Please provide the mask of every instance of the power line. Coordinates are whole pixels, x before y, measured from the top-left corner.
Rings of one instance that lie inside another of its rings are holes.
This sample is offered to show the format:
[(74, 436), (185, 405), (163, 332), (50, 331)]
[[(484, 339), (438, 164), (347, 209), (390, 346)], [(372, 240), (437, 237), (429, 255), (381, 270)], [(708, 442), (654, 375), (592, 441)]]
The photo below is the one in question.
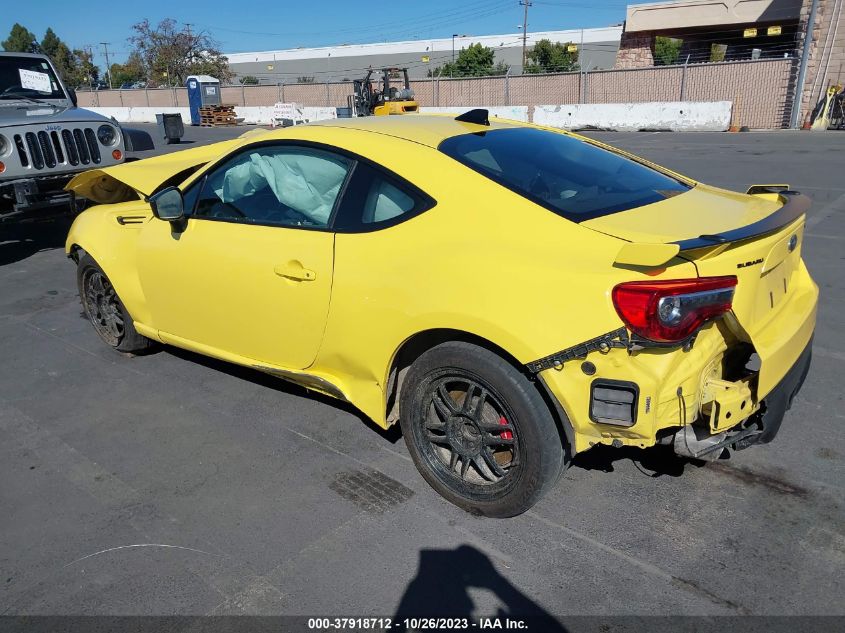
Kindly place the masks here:
[[(334, 34), (375, 32), (389, 30), (396, 32), (404, 32), (424, 30), (434, 25), (438, 25), (459, 19), (467, 19), (499, 13), (501, 9), (511, 3), (505, 0), (499, 0), (493, 3), (486, 0), (481, 0), (464, 5), (460, 8), (426, 14), (417, 17), (405, 18), (353, 28), (348, 28), (307, 32), (307, 31), (294, 31), (284, 32), (252, 31), (207, 25), (206, 28), (242, 34), (276, 37), (305, 36)], [(406, 24), (408, 28), (397, 31), (392, 27)]]

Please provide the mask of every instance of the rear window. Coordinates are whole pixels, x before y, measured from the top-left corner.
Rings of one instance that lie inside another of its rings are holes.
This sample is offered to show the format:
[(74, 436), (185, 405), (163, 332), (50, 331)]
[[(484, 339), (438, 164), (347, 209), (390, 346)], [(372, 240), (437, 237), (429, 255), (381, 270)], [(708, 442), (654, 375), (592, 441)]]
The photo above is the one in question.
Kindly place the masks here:
[(533, 128), (510, 128), (457, 136), (444, 140), (439, 147), (440, 151), (487, 177), (525, 197), (567, 218), (577, 222), (653, 203), (689, 190), (690, 186), (649, 167), (567, 135)]

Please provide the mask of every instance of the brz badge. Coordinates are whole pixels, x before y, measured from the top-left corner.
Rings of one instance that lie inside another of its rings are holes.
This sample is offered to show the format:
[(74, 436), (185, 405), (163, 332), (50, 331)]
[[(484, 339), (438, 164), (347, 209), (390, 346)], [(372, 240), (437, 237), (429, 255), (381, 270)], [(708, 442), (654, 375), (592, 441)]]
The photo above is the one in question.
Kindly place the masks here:
[(757, 259), (737, 264), (737, 268), (742, 268), (749, 267), (754, 265), (763, 263), (764, 259), (763, 258), (759, 258)]

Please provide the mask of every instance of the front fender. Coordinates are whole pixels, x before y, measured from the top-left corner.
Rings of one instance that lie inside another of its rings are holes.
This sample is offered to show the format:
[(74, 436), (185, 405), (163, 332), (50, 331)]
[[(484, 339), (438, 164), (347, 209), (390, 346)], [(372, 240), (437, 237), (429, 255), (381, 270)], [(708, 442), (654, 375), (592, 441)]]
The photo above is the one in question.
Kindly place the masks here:
[(82, 249), (96, 261), (106, 274), (134, 321), (145, 323), (150, 323), (150, 315), (138, 275), (137, 256), (137, 239), (144, 226), (152, 217), (149, 205), (141, 200), (109, 205), (99, 205), (86, 210), (77, 217), (71, 227), (65, 245), (66, 254), (71, 257), (77, 249)]

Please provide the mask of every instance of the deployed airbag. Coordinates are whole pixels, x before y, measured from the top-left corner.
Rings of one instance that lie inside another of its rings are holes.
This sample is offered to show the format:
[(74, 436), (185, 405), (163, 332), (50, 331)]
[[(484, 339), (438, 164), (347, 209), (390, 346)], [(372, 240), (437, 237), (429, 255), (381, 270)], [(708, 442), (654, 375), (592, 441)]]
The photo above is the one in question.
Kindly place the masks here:
[(280, 203), (306, 216), (316, 224), (327, 225), (333, 207), (348, 170), (346, 163), (323, 156), (287, 149), (282, 153), (250, 153), (249, 160), (226, 170), (220, 190), (214, 190), (224, 203), (232, 203), (269, 187)]

